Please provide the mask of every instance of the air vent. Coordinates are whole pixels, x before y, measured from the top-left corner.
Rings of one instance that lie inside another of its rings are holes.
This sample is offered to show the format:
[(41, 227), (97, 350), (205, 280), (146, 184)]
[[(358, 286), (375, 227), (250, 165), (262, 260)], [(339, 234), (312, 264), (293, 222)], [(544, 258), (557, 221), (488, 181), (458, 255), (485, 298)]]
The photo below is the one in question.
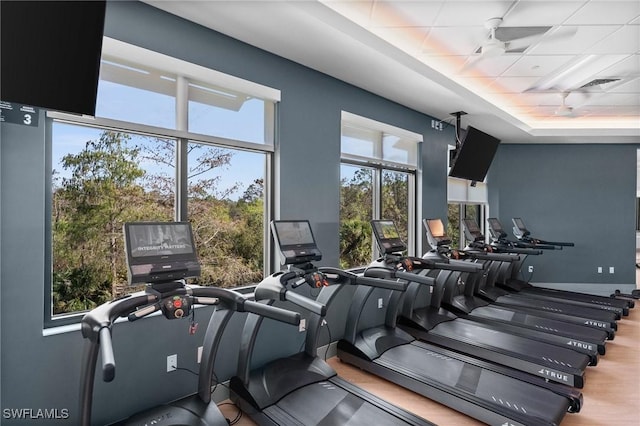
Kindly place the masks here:
[(621, 80), (617, 78), (613, 79), (595, 79), (587, 83), (580, 87), (580, 89), (587, 88), (595, 86), (600, 86), (614, 82)]

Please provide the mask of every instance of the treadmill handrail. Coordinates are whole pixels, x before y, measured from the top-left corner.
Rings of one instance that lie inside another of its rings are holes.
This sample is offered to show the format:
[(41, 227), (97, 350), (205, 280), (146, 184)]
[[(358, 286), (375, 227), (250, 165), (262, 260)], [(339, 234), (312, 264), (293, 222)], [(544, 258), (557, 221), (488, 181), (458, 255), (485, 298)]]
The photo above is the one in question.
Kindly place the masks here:
[(263, 279), (256, 287), (254, 291), (254, 296), (256, 300), (269, 300), (288, 301), (298, 306), (322, 316), (326, 316), (326, 305), (319, 303), (314, 300), (291, 291), (288, 287), (298, 286), (297, 282), (302, 280), (301, 284), (304, 284), (307, 272), (297, 269), (285, 272), (277, 272)]
[(342, 284), (361, 285), (386, 289), (401, 291), (405, 291), (407, 284), (388, 279), (378, 278), (372, 278), (365, 276), (356, 274), (336, 268), (328, 267), (322, 267), (318, 269), (323, 272), (327, 277), (328, 280), (333, 282)]
[[(94, 379), (98, 353), (102, 353), (102, 376), (105, 383), (114, 380), (116, 369), (115, 358), (111, 338), (111, 328), (116, 318), (128, 316), (130, 321), (134, 321), (157, 310), (161, 300), (176, 294), (187, 294), (195, 304), (205, 305), (218, 304), (221, 300), (230, 312), (253, 312), (283, 322), (296, 325), (300, 323), (300, 315), (283, 309), (266, 305), (248, 300), (243, 295), (232, 290), (215, 287), (203, 286), (197, 286), (189, 287), (185, 286), (162, 295), (142, 292), (131, 294), (119, 299), (102, 304), (85, 315), (81, 322), (81, 330), (83, 337), (87, 339), (81, 367), (80, 390), (80, 423), (84, 426), (91, 424), (91, 417)], [(206, 349), (203, 353), (202, 368), (212, 371), (219, 338), (211, 347), (213, 356), (207, 355), (207, 360), (204, 360)], [(207, 389), (207, 393), (210, 397), (212, 374), (206, 375), (201, 380), (208, 382), (199, 386)], [(210, 400), (202, 399), (206, 404)], [(139, 311), (141, 315), (133, 315)]]

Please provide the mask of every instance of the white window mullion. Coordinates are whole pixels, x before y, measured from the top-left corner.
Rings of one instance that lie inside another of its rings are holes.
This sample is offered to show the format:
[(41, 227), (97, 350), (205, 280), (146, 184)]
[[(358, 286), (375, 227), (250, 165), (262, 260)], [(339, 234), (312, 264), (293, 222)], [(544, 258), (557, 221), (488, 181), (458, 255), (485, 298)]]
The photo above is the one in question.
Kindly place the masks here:
[[(188, 139), (184, 138), (178, 138), (176, 146), (176, 168), (175, 215), (177, 221), (188, 221), (188, 209), (187, 205), (188, 193)], [(178, 76), (176, 83), (176, 126), (178, 131), (188, 131), (188, 95), (189, 81), (183, 76)]]

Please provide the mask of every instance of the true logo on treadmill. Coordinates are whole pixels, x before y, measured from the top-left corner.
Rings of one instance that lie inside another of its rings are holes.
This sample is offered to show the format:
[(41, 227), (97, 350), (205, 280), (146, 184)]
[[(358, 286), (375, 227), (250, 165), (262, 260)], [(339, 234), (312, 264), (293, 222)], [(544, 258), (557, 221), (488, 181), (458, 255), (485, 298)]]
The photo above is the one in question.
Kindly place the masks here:
[(583, 323), (586, 325), (590, 325), (599, 327), (604, 328), (606, 328), (606, 324), (601, 322), (589, 320), (588, 320)]
[(586, 343), (571, 340), (569, 341), (568, 341), (567, 345), (583, 349), (590, 350), (594, 350), (593, 345)]
[(542, 369), (537, 372), (548, 377), (557, 381), (558, 380), (569, 383), (569, 378), (566, 374), (546, 369)]

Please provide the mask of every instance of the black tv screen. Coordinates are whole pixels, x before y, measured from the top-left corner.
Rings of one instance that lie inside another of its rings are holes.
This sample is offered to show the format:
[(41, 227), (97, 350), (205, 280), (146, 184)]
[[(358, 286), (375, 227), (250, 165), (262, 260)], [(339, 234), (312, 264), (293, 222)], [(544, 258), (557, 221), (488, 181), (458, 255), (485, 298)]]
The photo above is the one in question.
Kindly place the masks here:
[(473, 127), (469, 126), (458, 151), (454, 158), (450, 169), (449, 176), (470, 180), (474, 182), (482, 182), (485, 178), (489, 168), (497, 150), (500, 140)]
[(106, 1), (17, 1), (1, 0), (0, 5), (0, 61), (2, 68), (0, 75), (0, 100), (13, 103), (79, 114), (95, 115), (96, 102), (106, 5)]
[(189, 222), (132, 222), (124, 224), (125, 246), (129, 284), (144, 283), (153, 283), (178, 280), (185, 278), (199, 276), (201, 271), (196, 252), (191, 226)]

